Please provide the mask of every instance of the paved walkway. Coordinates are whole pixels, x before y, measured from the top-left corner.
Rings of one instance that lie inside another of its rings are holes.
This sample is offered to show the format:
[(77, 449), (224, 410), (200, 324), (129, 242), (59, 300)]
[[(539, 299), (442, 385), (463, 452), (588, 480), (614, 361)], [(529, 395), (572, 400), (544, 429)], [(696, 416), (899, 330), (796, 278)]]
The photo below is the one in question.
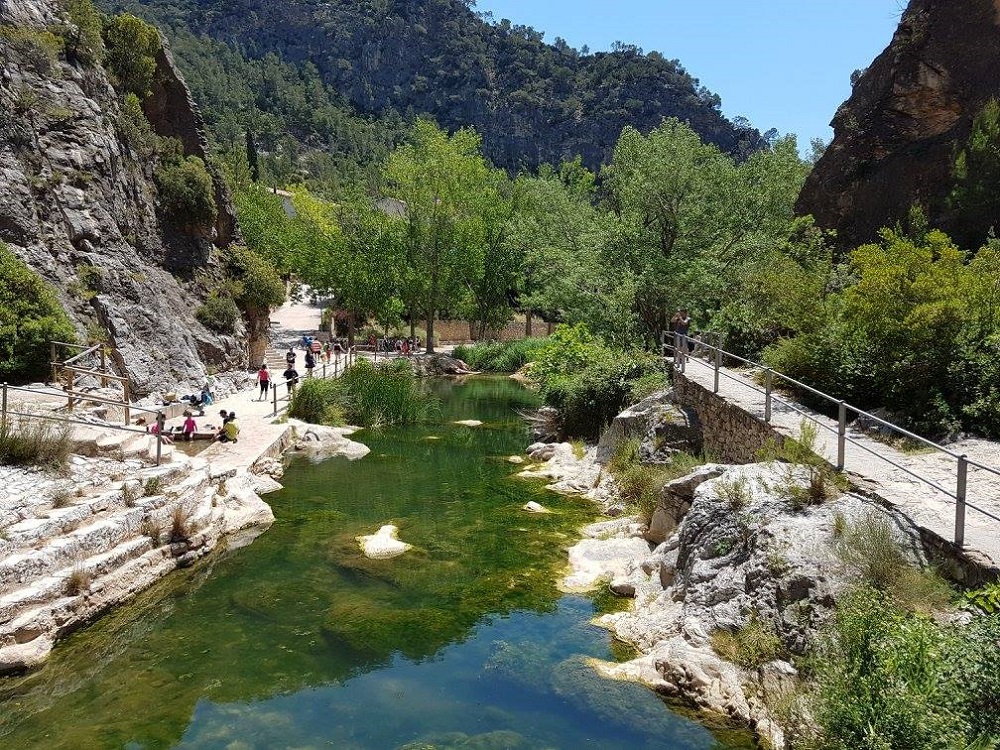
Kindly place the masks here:
[[(278, 455), (286, 445), (291, 430), (287, 424), (275, 424), (273, 400), (269, 397), (266, 401), (257, 401), (259, 390), (256, 386), (219, 401), (207, 408), (205, 416), (197, 419), (200, 429), (209, 425), (217, 428), (221, 425), (220, 410), (235, 411), (240, 428), (238, 443), (215, 443), (198, 455), (209, 462), (213, 476), (225, 476), (252, 465), (262, 457)], [(271, 314), (271, 336), (273, 352), (268, 352), (276, 357), (279, 350), (300, 339), (305, 334), (313, 335), (321, 324), (321, 309), (306, 302), (289, 301), (281, 308)], [(281, 370), (272, 373), (272, 379), (280, 380)], [(305, 356), (300, 347), (297, 351), (300, 363)], [(279, 398), (286, 395), (284, 385), (279, 389)], [(180, 424), (182, 420), (174, 419), (169, 424)], [(300, 366), (300, 372), (304, 373), (304, 367)], [(285, 362), (282, 354), (279, 361)], [(285, 405), (279, 402), (279, 408)]]
[[(931, 451), (905, 452), (848, 426), (847, 436), (858, 444), (847, 441), (845, 453), (845, 471), (865, 478), (880, 496), (896, 505), (917, 524), (950, 541), (954, 539), (956, 501), (943, 492), (891, 465), (890, 461), (934, 482), (949, 493), (955, 494), (957, 461), (946, 454)], [(837, 422), (802, 406), (789, 397), (774, 393), (772, 399), (772, 424), (780, 433), (794, 437), (799, 434), (804, 411), (829, 429), (819, 429), (817, 437), (819, 452), (833, 464), (837, 463)], [(739, 370), (723, 367), (720, 372), (719, 396), (763, 420), (765, 399), (762, 387), (752, 379), (757, 370)], [(965, 546), (1000, 563), (1000, 523), (971, 508), (967, 509)], [(968, 502), (996, 516), (1000, 516), (1000, 476), (969, 466), (967, 496)], [(1000, 468), (1000, 445), (983, 440), (972, 439), (949, 445), (950, 450), (986, 465)], [(710, 363), (693, 357), (688, 361), (685, 376), (711, 391), (714, 384), (714, 366)]]

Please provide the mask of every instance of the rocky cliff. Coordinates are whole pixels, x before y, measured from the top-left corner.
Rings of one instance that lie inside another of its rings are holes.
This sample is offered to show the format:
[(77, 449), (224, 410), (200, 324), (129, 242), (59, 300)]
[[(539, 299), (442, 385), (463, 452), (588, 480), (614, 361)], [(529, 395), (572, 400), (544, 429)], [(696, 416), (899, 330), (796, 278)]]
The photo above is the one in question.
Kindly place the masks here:
[(796, 209), (814, 215), (821, 226), (837, 229), (841, 246), (851, 247), (872, 239), (880, 228), (905, 218), (912, 204), (920, 204), (933, 224), (952, 230), (945, 203), (952, 186), (952, 170), (957, 150), (969, 136), (973, 120), (989, 99), (1000, 94), (1000, 0), (911, 0), (892, 42), (857, 81), (850, 99), (839, 108), (832, 123), (836, 136), (803, 188)]
[[(221, 368), (239, 363), (245, 355), (237, 338), (219, 336), (203, 327), (195, 318), (195, 310), (222, 275), (213, 243), (224, 247), (235, 233), (235, 216), (221, 181), (216, 177), (217, 222), (209, 237), (192, 236), (173, 227), (158, 208), (152, 165), (123, 139), (120, 100), (103, 68), (70, 61), (63, 54), (45, 56), (42, 32), (56, 23), (65, 23), (56, 0), (0, 0), (0, 22), (8, 31), (0, 40), (0, 240), (55, 287), (82, 338), (104, 338), (118, 351), (117, 365), (141, 394), (203, 379), (206, 365)], [(178, 138), (186, 155), (206, 156), (201, 119), (167, 51), (159, 56), (153, 92), (143, 107), (157, 135)]]

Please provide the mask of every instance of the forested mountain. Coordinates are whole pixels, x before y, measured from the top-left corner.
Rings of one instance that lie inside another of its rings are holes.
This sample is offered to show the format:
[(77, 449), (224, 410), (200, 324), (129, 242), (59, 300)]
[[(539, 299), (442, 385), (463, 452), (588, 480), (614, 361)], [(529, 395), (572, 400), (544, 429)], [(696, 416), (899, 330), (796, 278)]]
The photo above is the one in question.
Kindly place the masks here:
[[(483, 137), (486, 155), (510, 171), (580, 156), (590, 168), (606, 162), (624, 125), (630, 124), (645, 132), (669, 116), (688, 122), (704, 139), (740, 159), (762, 146), (763, 136), (744, 122), (730, 122), (720, 113), (720, 100), (686, 72), (679, 62), (623, 44), (609, 53), (584, 54), (557, 37), (554, 44), (544, 43), (542, 32), (478, 14), (470, 0), (287, 0), (278, 4), (261, 0), (104, 0), (105, 9), (130, 11), (150, 18), (166, 29), (192, 88), (221, 140), (234, 137), (241, 121), (253, 122), (265, 139), (277, 138), (283, 124), (300, 142), (319, 141), (339, 158), (349, 161), (395, 137), (401, 123), (416, 114), (429, 114), (450, 129), (473, 124)], [(347, 104), (382, 123), (350, 121)], [(227, 44), (228, 50), (190, 32)]]

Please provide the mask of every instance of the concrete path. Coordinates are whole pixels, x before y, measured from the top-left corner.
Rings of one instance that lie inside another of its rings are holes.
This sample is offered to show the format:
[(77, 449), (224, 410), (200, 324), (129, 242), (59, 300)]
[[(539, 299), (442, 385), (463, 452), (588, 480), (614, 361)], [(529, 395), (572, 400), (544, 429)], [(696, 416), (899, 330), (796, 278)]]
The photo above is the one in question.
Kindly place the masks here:
[[(265, 401), (258, 400), (259, 389), (255, 386), (219, 401), (207, 409), (204, 417), (196, 418), (200, 429), (211, 427), (217, 429), (221, 426), (220, 410), (235, 411), (240, 428), (238, 443), (215, 443), (198, 455), (210, 463), (212, 477), (224, 477), (251, 466), (262, 458), (280, 454), (288, 445), (291, 430), (287, 424), (276, 424), (273, 401), (270, 397)], [(307, 301), (289, 301), (271, 315), (271, 342), (280, 345), (300, 340), (304, 334), (314, 335), (321, 323), (321, 308), (312, 305)], [(282, 370), (275, 371), (274, 365), (270, 365), (274, 382), (280, 380)], [(281, 346), (276, 346), (270, 354), (284, 362), (284, 355), (278, 356)], [(286, 396), (286, 389), (282, 384), (279, 388), (279, 398)], [(297, 352), (301, 363), (305, 353), (298, 347)], [(172, 419), (169, 424), (180, 424), (183, 419)], [(287, 405), (279, 401), (279, 409)], [(300, 372), (304, 373), (304, 367), (300, 367)]]
[[(928, 449), (908, 453), (849, 426), (845, 455), (845, 471), (863, 477), (879, 495), (896, 505), (917, 524), (950, 541), (955, 539), (956, 502), (948, 493), (955, 494), (957, 486), (957, 460), (945, 454)], [(803, 411), (828, 429), (819, 429), (817, 437), (819, 452), (833, 464), (837, 464), (837, 422), (802, 406), (790, 397), (774, 394), (772, 398), (772, 423), (783, 435), (799, 436)], [(763, 388), (752, 379), (758, 370), (739, 370), (723, 367), (720, 371), (719, 395), (729, 402), (762, 419), (765, 406)], [(995, 563), (1000, 563), (1000, 523), (969, 507), (966, 516), (965, 546), (988, 557)], [(1000, 518), (1000, 477), (987, 471), (969, 466), (967, 495), (968, 502)], [(1000, 468), (1000, 445), (983, 440), (972, 439), (949, 445), (948, 449), (985, 465)], [(692, 357), (687, 364), (685, 376), (711, 391), (714, 385), (714, 366), (709, 362)], [(936, 484), (938, 489), (892, 465), (890, 461)]]

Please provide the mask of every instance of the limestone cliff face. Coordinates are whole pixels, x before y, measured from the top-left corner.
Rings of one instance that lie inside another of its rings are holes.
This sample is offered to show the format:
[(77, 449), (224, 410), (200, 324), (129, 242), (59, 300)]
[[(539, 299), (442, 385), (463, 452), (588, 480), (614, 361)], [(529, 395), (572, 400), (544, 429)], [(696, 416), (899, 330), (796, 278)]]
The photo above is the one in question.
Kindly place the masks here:
[(850, 247), (871, 240), (879, 229), (905, 218), (912, 204), (921, 204), (933, 224), (949, 229), (945, 200), (952, 187), (952, 168), (956, 152), (969, 136), (973, 119), (991, 97), (1000, 96), (1000, 0), (911, 0), (890, 46), (874, 61), (855, 86), (851, 98), (838, 109), (833, 121), (835, 138), (802, 189), (797, 208), (802, 213), (812, 213), (822, 227), (837, 229), (841, 246)]
[[(245, 355), (238, 339), (216, 335), (197, 322), (193, 312), (222, 276), (212, 242), (224, 247), (235, 235), (235, 216), (221, 180), (215, 180), (219, 219), (211, 238), (189, 236), (173, 228), (158, 210), (151, 166), (119, 136), (121, 119), (118, 96), (101, 67), (79, 67), (62, 60), (53, 65), (40, 64), (34, 55), (0, 38), (0, 240), (53, 285), (81, 334), (103, 331), (119, 353), (118, 365), (140, 394), (200, 380), (207, 364), (219, 368), (240, 364)], [(154, 92), (145, 108), (156, 133), (176, 137), (184, 144), (185, 154), (205, 157), (205, 142), (199, 115), (168, 53), (160, 56)], [(56, 0), (0, 0), (0, 23), (41, 29), (59, 19)]]

